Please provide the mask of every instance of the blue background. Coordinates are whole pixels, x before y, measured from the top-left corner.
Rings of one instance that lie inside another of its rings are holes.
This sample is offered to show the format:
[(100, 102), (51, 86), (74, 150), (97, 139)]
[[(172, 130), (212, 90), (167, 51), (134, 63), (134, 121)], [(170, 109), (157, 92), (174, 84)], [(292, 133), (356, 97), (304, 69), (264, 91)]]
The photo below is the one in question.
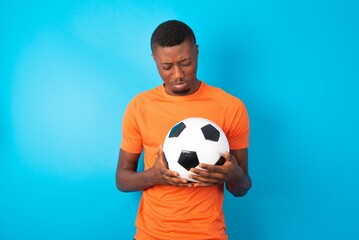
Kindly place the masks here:
[(0, 239), (132, 239), (135, 229), (134, 224), (140, 193), (120, 193), (115, 186), (115, 172), (120, 141), (122, 115), (129, 100), (137, 93), (162, 83), (150, 54), (149, 38), (155, 27), (164, 20), (179, 19), (189, 24), (196, 34), (200, 49), (198, 77), (241, 98), (247, 105), (251, 121), (251, 140), (249, 166), (254, 186), (245, 198), (236, 198), (227, 193), (224, 206), (230, 239), (276, 240), (281, 239), (359, 239), (359, 179), (358, 174), (359, 96), (359, 2), (353, 0), (253, 1), (27, 1), (12, 0), (0, 2), (0, 143)]

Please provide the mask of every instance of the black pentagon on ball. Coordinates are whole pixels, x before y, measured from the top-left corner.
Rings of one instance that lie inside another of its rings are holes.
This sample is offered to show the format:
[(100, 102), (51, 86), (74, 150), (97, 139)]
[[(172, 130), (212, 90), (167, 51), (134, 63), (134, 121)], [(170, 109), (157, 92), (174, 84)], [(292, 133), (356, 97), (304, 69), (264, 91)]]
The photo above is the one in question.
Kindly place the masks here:
[(186, 127), (186, 125), (182, 122), (177, 124), (170, 130), (169, 137), (169, 138), (176, 137), (178, 137), (181, 133)]
[(217, 162), (216, 161), (215, 165), (223, 165), (225, 163), (226, 159), (226, 157), (225, 159), (222, 155)]
[(178, 160), (178, 163), (187, 170), (189, 171), (190, 169), (199, 165), (199, 161), (196, 152), (192, 151), (182, 150), (180, 156)]
[(208, 124), (201, 128), (203, 134), (206, 140), (214, 141), (216, 142), (218, 141), (220, 137), (220, 133), (213, 125), (209, 124)]

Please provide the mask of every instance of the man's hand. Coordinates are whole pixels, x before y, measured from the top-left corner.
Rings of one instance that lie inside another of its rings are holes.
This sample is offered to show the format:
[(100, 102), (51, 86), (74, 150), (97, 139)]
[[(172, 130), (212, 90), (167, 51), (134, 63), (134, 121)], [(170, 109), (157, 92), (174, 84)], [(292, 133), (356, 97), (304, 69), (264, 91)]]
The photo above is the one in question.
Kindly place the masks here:
[(227, 190), (235, 196), (244, 196), (251, 187), (252, 183), (248, 173), (248, 163), (247, 165), (248, 154), (247, 149), (239, 149), (235, 150), (231, 150), (231, 153), (225, 153), (224, 156), (226, 159), (225, 163), (221, 166), (202, 164), (198, 166), (203, 169), (193, 168), (190, 171), (194, 174), (190, 174), (190, 178), (199, 182), (193, 184), (194, 187), (211, 186), (217, 185), (225, 183)]
[(224, 164), (220, 166), (218, 165), (205, 164), (203, 163), (199, 165), (199, 168), (193, 168), (189, 171), (194, 174), (190, 174), (190, 178), (194, 180), (199, 181), (192, 186), (209, 186), (222, 184), (226, 182), (232, 181), (236, 181), (236, 180), (241, 178), (244, 174), (242, 169), (239, 165), (237, 159), (231, 154), (225, 151), (224, 156), (226, 160)]
[(157, 158), (154, 164), (150, 170), (151, 171), (151, 175), (153, 179), (154, 183), (154, 185), (161, 184), (167, 184), (177, 186), (190, 186), (191, 184), (186, 179), (182, 178), (180, 178), (178, 173), (174, 171), (169, 170), (165, 161), (164, 158), (162, 145), (160, 145)]

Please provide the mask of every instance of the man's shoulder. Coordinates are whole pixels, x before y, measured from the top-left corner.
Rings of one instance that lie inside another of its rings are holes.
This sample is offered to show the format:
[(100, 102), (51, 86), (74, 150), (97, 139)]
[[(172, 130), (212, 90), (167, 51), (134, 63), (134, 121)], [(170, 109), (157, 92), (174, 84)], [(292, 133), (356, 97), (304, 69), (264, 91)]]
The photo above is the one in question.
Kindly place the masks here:
[(153, 88), (136, 94), (131, 100), (129, 104), (131, 106), (137, 108), (141, 108), (145, 106), (149, 103), (156, 100), (161, 98), (162, 96), (161, 86), (158, 86)]
[(222, 88), (219, 87), (206, 84), (206, 91), (205, 91), (207, 95), (208, 96), (212, 98), (217, 99), (223, 102), (224, 101), (232, 102), (237, 102), (243, 104), (243, 103), (240, 98), (228, 92)]
[(150, 101), (154, 99), (161, 98), (162, 93), (161, 88), (161, 86), (157, 86), (153, 88), (139, 93), (134, 96), (133, 100), (138, 101)]

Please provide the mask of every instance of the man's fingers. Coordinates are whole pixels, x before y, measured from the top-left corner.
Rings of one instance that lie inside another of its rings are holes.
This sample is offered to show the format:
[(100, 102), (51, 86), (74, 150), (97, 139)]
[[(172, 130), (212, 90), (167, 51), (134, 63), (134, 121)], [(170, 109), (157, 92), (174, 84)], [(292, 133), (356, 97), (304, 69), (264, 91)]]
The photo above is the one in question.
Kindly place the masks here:
[(229, 154), (226, 150), (226, 153), (225, 151), (223, 155), (226, 160), (229, 160)]
[(163, 148), (162, 143), (160, 146), (159, 144), (158, 153), (158, 154), (162, 160), (163, 151)]

